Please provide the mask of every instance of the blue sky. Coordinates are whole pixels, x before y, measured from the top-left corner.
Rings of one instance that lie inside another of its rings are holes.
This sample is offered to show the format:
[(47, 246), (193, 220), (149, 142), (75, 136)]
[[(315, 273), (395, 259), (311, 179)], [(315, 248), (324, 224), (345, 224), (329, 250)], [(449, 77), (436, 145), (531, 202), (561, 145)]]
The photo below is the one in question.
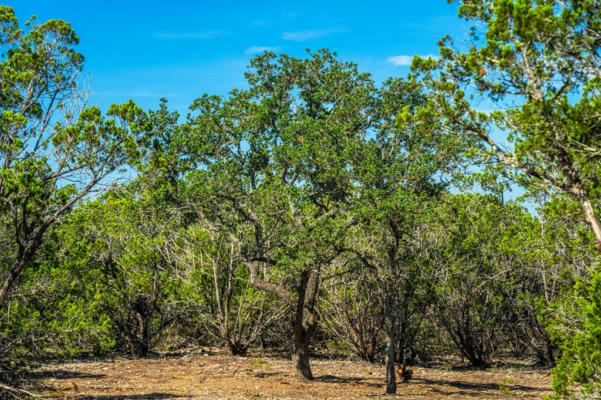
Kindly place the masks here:
[(443, 0), (409, 1), (263, 1), (145, 1), (111, 0), (82, 2), (69, 0), (6, 0), (2, 3), (12, 6), (22, 22), (35, 14), (40, 22), (56, 17), (70, 22), (81, 39), (79, 50), (86, 58), (85, 77), (89, 79), (92, 93), (91, 102), (105, 108), (108, 104), (132, 99), (145, 108), (156, 108), (159, 97), (167, 97), (172, 108), (184, 111), (193, 100), (204, 93), (227, 94), (233, 87), (245, 87), (243, 75), (251, 56), (266, 49), (302, 57), (307, 49), (328, 48), (337, 52), (341, 59), (357, 62), (362, 71), (370, 72), (379, 83), (390, 76), (402, 76), (408, 72), (408, 60), (415, 54), (424, 55), (437, 54), (436, 41), (447, 33), (459, 38), (466, 36), (466, 27), (456, 16), (456, 5)]

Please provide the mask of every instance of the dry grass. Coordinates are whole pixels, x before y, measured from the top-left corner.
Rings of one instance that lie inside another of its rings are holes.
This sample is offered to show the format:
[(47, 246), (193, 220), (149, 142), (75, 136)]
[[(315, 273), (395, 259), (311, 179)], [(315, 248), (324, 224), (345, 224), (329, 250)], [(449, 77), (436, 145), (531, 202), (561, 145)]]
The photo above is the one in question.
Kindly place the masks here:
[[(45, 395), (56, 398), (91, 399), (97, 400), (120, 399), (258, 399), (359, 399), (383, 397), (390, 398), (384, 395), (384, 368), (378, 365), (355, 361), (325, 360), (313, 360), (312, 365), (315, 381), (304, 383), (300, 382), (294, 377), (290, 361), (282, 358), (236, 357), (217, 354), (191, 354), (174, 357), (136, 360), (120, 359), (113, 361), (72, 363), (48, 365), (37, 372), (38, 382), (46, 387)], [(440, 368), (415, 368), (413, 378), (409, 382), (399, 384), (397, 397), (405, 399), (511, 399), (515, 398), (538, 399), (549, 393), (550, 377), (547, 370), (520, 368), (496, 368), (485, 371), (473, 370), (456, 370)]]

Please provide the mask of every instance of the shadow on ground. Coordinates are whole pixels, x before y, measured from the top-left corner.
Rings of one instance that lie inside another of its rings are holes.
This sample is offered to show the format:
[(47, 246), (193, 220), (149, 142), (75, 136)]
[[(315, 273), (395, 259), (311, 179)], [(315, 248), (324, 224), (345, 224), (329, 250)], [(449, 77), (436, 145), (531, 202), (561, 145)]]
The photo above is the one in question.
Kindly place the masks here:
[[(472, 383), (459, 381), (445, 380), (436, 380), (420, 378), (413, 378), (411, 381), (419, 382), (427, 385), (446, 386), (464, 390), (466, 391), (482, 391), (499, 390), (499, 384), (495, 383)], [(540, 388), (520, 385), (511, 384), (507, 385), (512, 391), (531, 392), (545, 392), (545, 390)]]
[(75, 371), (71, 371), (60, 369), (53, 370), (33, 372), (28, 375), (32, 379), (47, 379), (45, 378), (64, 379), (85, 378), (92, 379), (101, 379), (107, 376), (103, 374), (96, 374), (84, 373)]
[(378, 384), (371, 382), (368, 378), (350, 377), (341, 377), (330, 375), (324, 375), (315, 378), (314, 380), (319, 382), (340, 383), (347, 383), (360, 384), (369, 387), (373, 387), (378, 388), (383, 387), (383, 384)]
[(189, 398), (191, 397), (187, 396), (179, 395), (167, 393), (147, 393), (149, 394), (129, 395), (107, 395), (91, 396), (77, 397), (74, 399), (81, 400), (143, 400), (147, 399), (152, 400), (166, 399)]

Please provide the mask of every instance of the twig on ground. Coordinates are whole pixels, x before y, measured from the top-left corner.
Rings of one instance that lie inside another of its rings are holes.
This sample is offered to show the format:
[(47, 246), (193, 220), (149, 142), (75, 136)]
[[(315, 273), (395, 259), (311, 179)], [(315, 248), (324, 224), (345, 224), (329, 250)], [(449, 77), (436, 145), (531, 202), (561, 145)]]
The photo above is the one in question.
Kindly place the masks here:
[(25, 390), (12, 387), (11, 386), (0, 383), (0, 390), (2, 390), (6, 392), (12, 396), (17, 399), (22, 399), (22, 397), (19, 397), (18, 394), (24, 395), (35, 398), (42, 398), (42, 396), (33, 393)]

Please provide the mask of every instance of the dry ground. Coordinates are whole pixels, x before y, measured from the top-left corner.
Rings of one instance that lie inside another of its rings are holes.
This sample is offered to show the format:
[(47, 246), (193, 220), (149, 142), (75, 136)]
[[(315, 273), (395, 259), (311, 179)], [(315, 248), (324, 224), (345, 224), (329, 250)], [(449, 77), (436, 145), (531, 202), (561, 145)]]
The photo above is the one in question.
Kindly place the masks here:
[[(326, 360), (321, 359), (311, 360), (315, 381), (307, 383), (298, 382), (292, 372), (290, 361), (282, 358), (236, 357), (217, 354), (189, 354), (162, 358), (136, 360), (120, 359), (112, 361), (71, 363), (47, 365), (37, 372), (38, 383), (45, 387), (45, 396), (57, 398), (104, 400), (113, 399), (137, 400), (142, 399), (347, 399), (395, 398), (384, 394), (384, 370), (383, 366), (354, 361)], [(454, 370), (450, 368), (416, 368), (413, 379), (406, 383), (399, 384), (398, 398), (409, 399), (538, 399), (549, 392), (551, 380), (547, 370), (521, 368), (494, 368), (486, 371), (468, 370)]]

